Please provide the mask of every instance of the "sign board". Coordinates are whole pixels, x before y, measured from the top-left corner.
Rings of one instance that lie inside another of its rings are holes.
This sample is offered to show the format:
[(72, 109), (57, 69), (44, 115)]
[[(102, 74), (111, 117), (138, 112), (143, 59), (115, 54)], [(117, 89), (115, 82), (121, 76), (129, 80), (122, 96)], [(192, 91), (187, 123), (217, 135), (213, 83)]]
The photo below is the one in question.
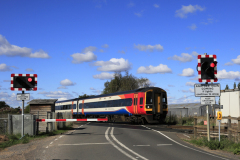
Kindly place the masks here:
[(215, 103), (215, 97), (200, 97), (201, 104), (206, 105), (216, 104)]
[(17, 100), (30, 100), (30, 94), (28, 93), (25, 94), (17, 93)]
[(207, 121), (204, 121), (204, 125), (207, 125)]
[(215, 106), (215, 109), (223, 109), (223, 105), (217, 105), (219, 106)]
[(217, 113), (217, 120), (221, 120), (222, 118), (222, 113), (223, 112), (219, 111)]
[(220, 97), (220, 84), (218, 83), (214, 83), (216, 84), (194, 84), (194, 87), (195, 97)]

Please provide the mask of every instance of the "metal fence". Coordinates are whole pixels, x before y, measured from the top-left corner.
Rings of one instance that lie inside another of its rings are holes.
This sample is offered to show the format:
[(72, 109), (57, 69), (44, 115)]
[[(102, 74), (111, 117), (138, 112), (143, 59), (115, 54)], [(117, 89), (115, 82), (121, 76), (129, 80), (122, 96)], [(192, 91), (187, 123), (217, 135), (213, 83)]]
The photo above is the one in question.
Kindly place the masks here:
[(8, 114), (0, 114), (0, 134), (6, 134), (8, 131)]

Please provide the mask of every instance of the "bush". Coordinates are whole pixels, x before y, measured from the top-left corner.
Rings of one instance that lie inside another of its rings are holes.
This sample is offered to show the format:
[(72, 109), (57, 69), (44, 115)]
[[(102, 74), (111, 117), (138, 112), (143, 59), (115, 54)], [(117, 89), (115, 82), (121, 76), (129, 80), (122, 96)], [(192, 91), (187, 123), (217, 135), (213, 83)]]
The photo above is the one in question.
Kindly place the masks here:
[(219, 148), (220, 146), (220, 145), (219, 141), (214, 140), (210, 140), (208, 143), (208, 146), (211, 150), (215, 150)]
[(240, 153), (240, 147), (239, 147), (235, 149), (233, 153), (239, 155)]

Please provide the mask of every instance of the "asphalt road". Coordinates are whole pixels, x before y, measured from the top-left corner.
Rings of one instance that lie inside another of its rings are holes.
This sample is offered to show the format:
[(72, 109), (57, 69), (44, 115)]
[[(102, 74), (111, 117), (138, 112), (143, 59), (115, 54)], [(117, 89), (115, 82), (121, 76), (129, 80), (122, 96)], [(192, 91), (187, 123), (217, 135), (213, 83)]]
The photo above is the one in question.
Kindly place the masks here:
[(137, 125), (96, 122), (79, 122), (77, 128), (64, 135), (60, 135), (49, 141), (42, 142), (42, 144), (37, 148), (29, 152), (24, 155), (26, 159), (72, 159), (93, 160), (97, 159), (102, 160), (114, 159), (115, 160), (131, 159), (154, 160), (160, 159), (167, 160), (216, 160), (227, 159), (227, 158), (212, 154), (189, 145), (177, 137), (175, 132), (169, 132), (165, 129), (154, 125)]

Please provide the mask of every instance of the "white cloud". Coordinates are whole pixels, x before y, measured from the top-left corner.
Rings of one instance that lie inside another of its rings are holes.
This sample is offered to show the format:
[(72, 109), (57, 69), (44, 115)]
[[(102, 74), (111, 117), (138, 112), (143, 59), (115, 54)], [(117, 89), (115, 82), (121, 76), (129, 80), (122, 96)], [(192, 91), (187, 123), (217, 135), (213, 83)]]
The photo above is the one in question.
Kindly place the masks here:
[(193, 24), (190, 26), (187, 27), (190, 28), (192, 30), (194, 30), (198, 27), (194, 24)]
[(194, 86), (195, 83), (193, 82), (186, 82), (186, 86)]
[(135, 12), (134, 14), (139, 17), (141, 17), (143, 13), (144, 10), (143, 10), (139, 12)]
[(82, 53), (92, 52), (96, 51), (97, 47), (93, 46), (91, 46), (84, 48), (82, 51)]
[(144, 73), (149, 74), (162, 73), (160, 74), (168, 73), (172, 73), (172, 70), (170, 68), (169, 69), (167, 65), (159, 64), (159, 65), (155, 67), (151, 65), (149, 66), (145, 66), (147, 67), (142, 66), (138, 68), (137, 73)]
[(189, 77), (194, 76), (194, 70), (191, 68), (185, 68), (187, 69), (183, 69), (182, 74), (179, 74), (179, 76), (184, 76)]
[(205, 10), (205, 8), (198, 5), (196, 5), (192, 6), (191, 4), (187, 6), (182, 5), (182, 8), (178, 10), (177, 10), (175, 15), (176, 17), (185, 18), (187, 17), (187, 14), (196, 12), (197, 11), (201, 11)]
[(196, 56), (201, 55), (195, 51), (194, 52), (193, 50), (192, 55)]
[(188, 50), (192, 48), (191, 47), (187, 47), (184, 49)]
[(240, 55), (238, 55), (236, 59), (232, 59), (233, 63), (240, 65)]
[(189, 91), (192, 93), (194, 93), (194, 88), (189, 88)]
[(61, 86), (56, 89), (68, 89), (64, 86)]
[(228, 62), (223, 65), (230, 66), (235, 65), (231, 62)]
[(131, 1), (128, 5), (128, 7), (132, 7), (136, 5), (132, 2)]
[(102, 73), (97, 75), (93, 75), (93, 78), (98, 79), (104, 80), (109, 79), (115, 78), (114, 77), (114, 73), (112, 74), (106, 72), (102, 72)]
[(12, 70), (9, 65), (8, 67), (7, 65), (3, 63), (1, 64), (0, 65), (0, 72), (3, 71), (1, 72), (8, 71), (12, 71)]
[(34, 72), (34, 70), (30, 68), (28, 68), (24, 71), (30, 72)]
[(175, 60), (183, 62), (190, 62), (195, 58), (193, 56), (187, 53), (182, 53), (181, 55), (182, 57), (175, 55), (173, 57), (169, 57), (168, 59), (173, 60)]
[(76, 84), (77, 83), (74, 83), (70, 80), (68, 79), (64, 79), (66, 80), (63, 80), (59, 83), (63, 86), (72, 86)]
[(125, 51), (123, 50), (120, 51), (119, 49), (118, 53), (126, 54), (125, 53)]
[(195, 77), (190, 79), (191, 80), (197, 80), (198, 82), (198, 76)]
[(90, 90), (95, 90), (95, 88), (91, 87), (90, 86)]
[(17, 45), (13, 45), (8, 42), (6, 38), (1, 35), (0, 36), (0, 55), (13, 56), (27, 57), (34, 58), (50, 58), (48, 54), (42, 50), (40, 50), (34, 53), (31, 52), (33, 51), (29, 48), (16, 46)]
[(109, 45), (108, 44), (104, 44), (103, 46), (102, 44), (102, 48), (109, 48)]
[(176, 87), (173, 85), (167, 85), (170, 87)]
[(102, 49), (98, 50), (101, 52), (104, 52), (104, 50)]
[(230, 71), (228, 72), (224, 69), (217, 72), (217, 78), (220, 79), (235, 79), (240, 78), (240, 72), (239, 71), (233, 72), (235, 71)]
[(97, 58), (96, 54), (95, 56), (93, 52), (89, 51), (84, 54), (85, 53), (75, 53), (71, 55), (73, 58), (72, 63), (78, 63), (89, 62), (93, 61), (97, 59)]
[(91, 91), (98, 94), (101, 94), (102, 91), (98, 90), (93, 90), (95, 91)]
[(111, 72), (118, 71), (125, 71), (131, 69), (131, 64), (128, 62), (129, 61), (122, 58), (118, 59), (117, 58), (113, 58), (108, 61), (98, 61), (93, 64), (96, 66), (101, 66), (96, 70), (101, 71), (113, 71)]
[(156, 8), (159, 8), (159, 5), (156, 4), (152, 5)]
[(163, 50), (163, 46), (162, 46), (159, 44), (153, 45), (155, 46), (149, 45), (139, 45), (141, 44), (135, 45), (134, 43), (134, 48), (136, 48), (140, 51), (145, 51), (149, 50), (151, 52), (155, 51), (154, 50), (162, 52)]
[(62, 99), (69, 99), (73, 98), (73, 96), (67, 92), (57, 91), (52, 91), (48, 92), (40, 92), (37, 94), (42, 94), (46, 96), (47, 97), (59, 99), (61, 98)]

